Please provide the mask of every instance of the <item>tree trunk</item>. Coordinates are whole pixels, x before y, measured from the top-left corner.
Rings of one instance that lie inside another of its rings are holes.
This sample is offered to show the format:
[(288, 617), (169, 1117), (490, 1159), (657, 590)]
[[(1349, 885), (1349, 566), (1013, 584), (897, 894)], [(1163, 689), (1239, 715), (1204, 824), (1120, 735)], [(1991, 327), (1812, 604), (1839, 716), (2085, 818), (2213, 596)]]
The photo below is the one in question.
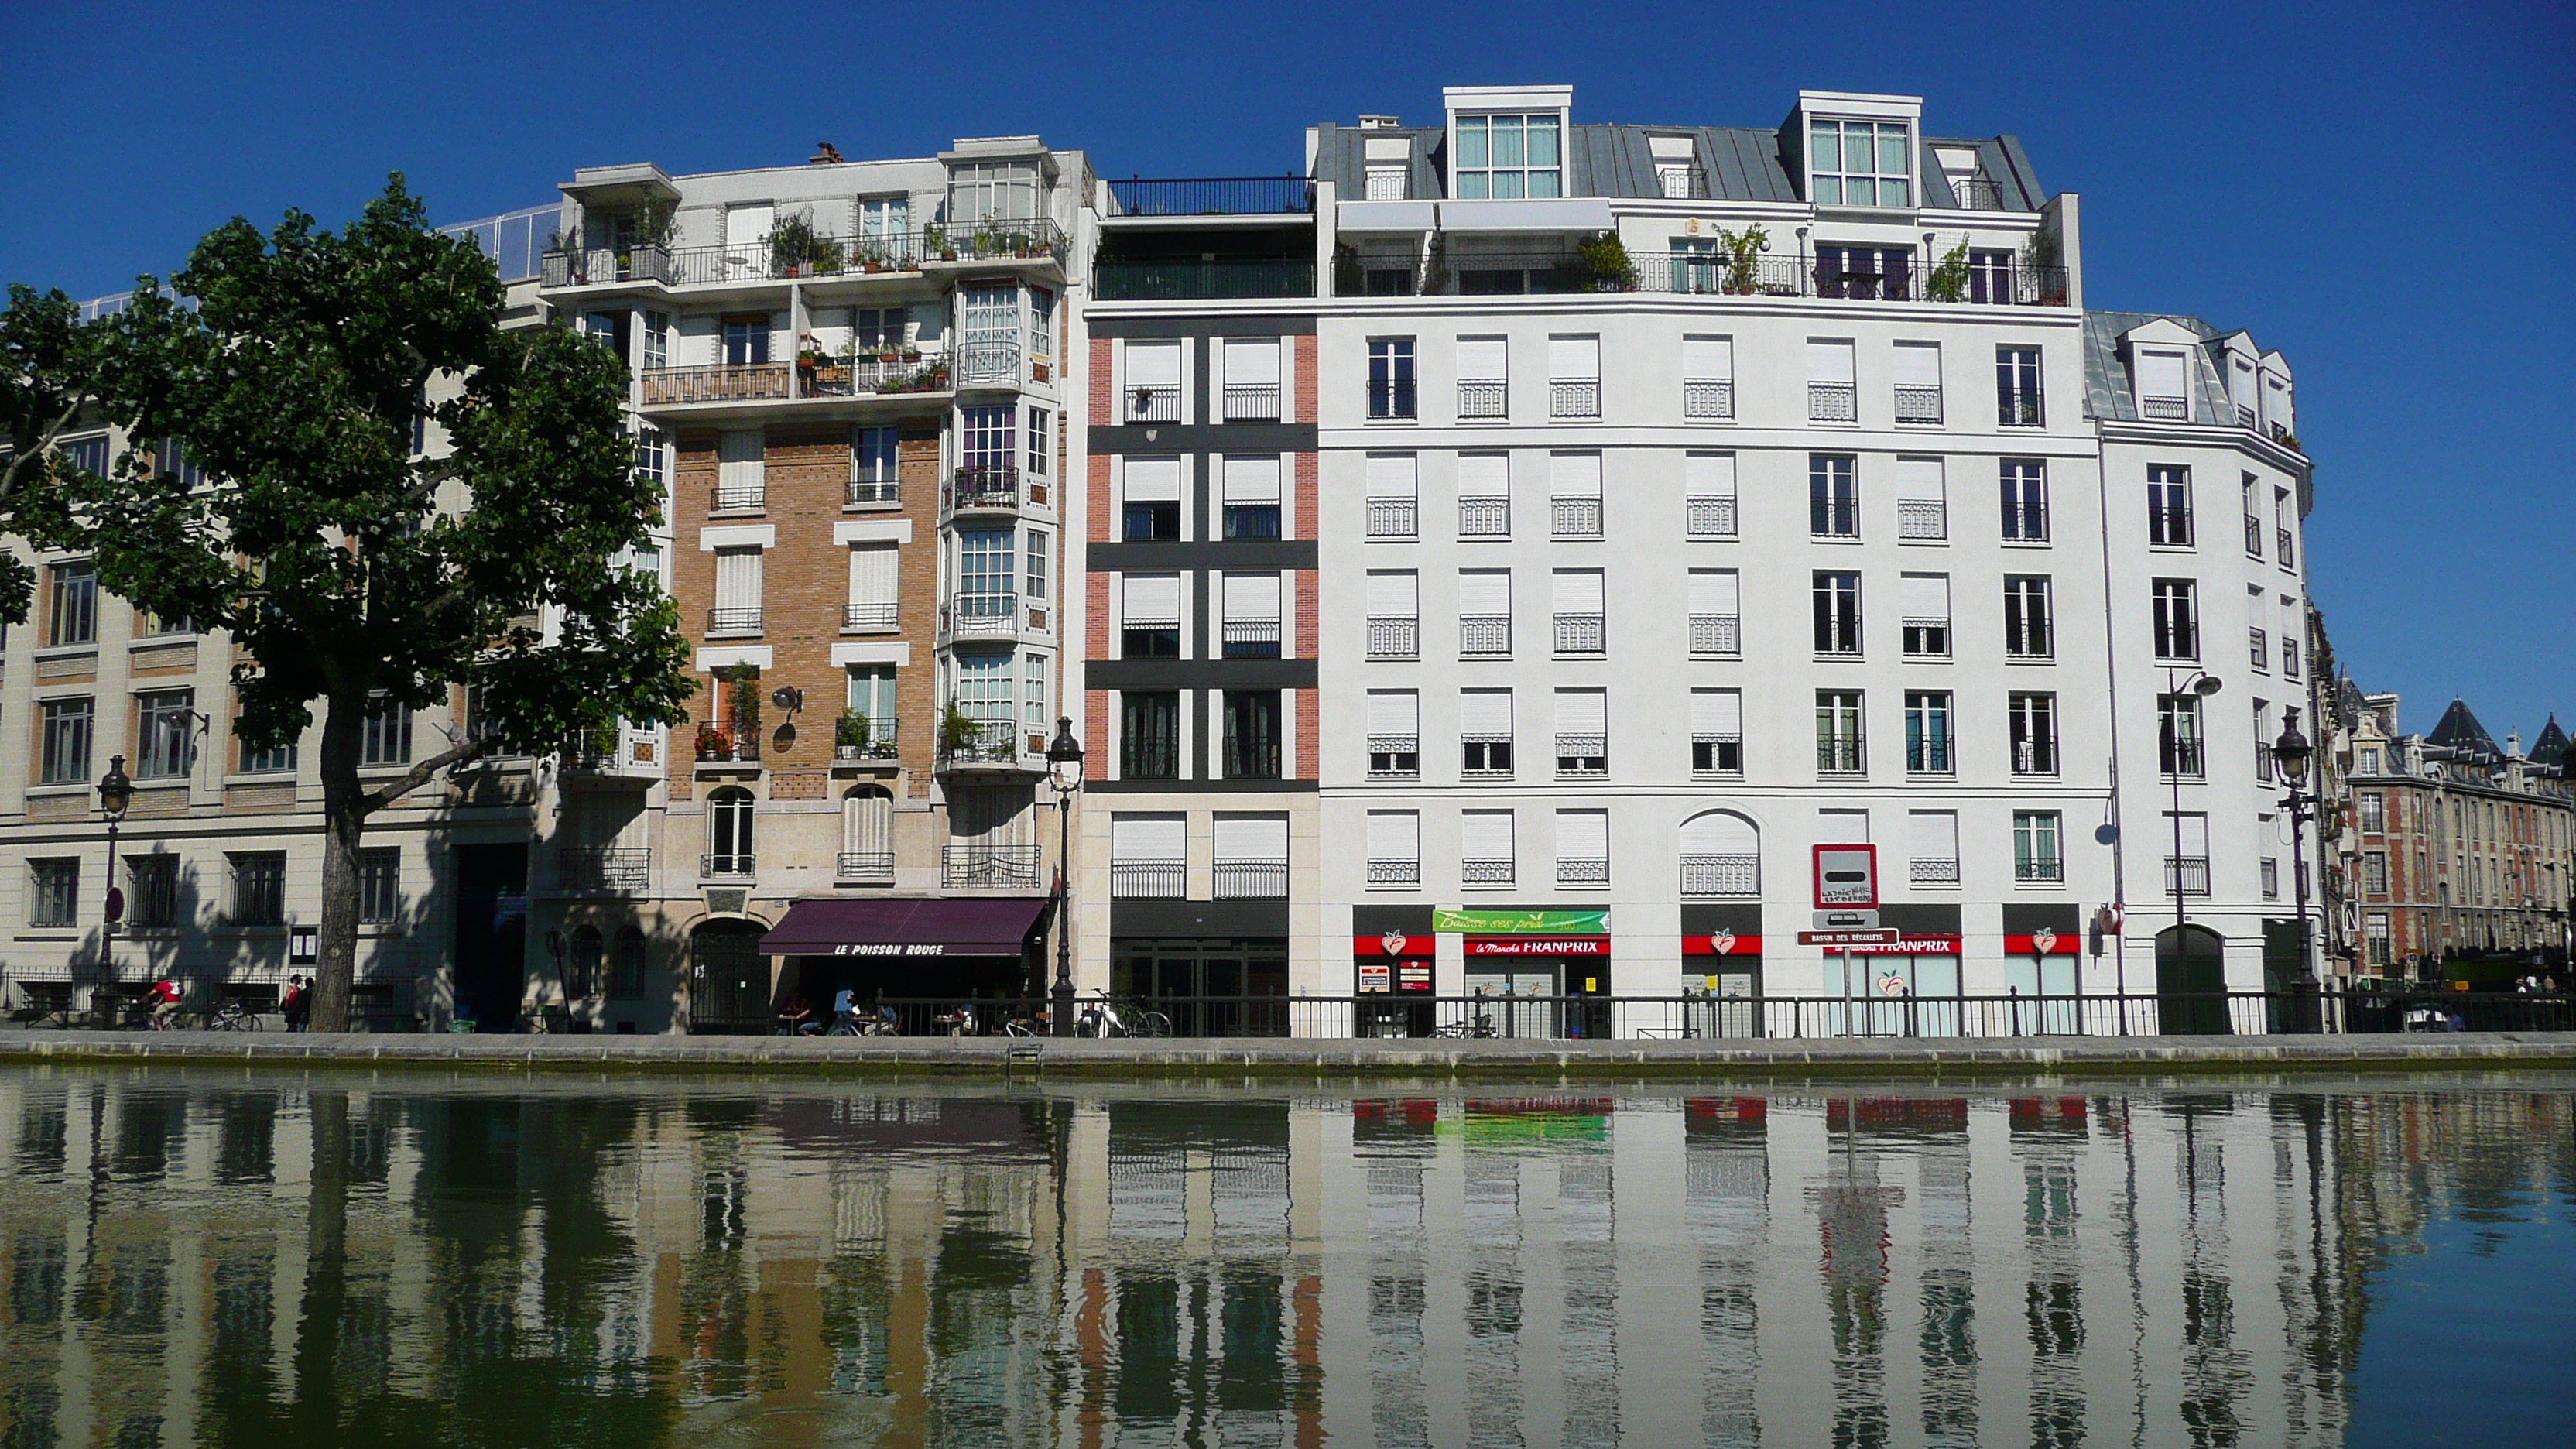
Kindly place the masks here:
[(361, 887), (359, 859), (361, 835), (368, 808), (358, 775), (366, 700), (335, 697), (326, 700), (320, 760), (324, 810), (322, 896), (316, 975), (312, 991), (311, 1030), (340, 1033), (349, 1029)]

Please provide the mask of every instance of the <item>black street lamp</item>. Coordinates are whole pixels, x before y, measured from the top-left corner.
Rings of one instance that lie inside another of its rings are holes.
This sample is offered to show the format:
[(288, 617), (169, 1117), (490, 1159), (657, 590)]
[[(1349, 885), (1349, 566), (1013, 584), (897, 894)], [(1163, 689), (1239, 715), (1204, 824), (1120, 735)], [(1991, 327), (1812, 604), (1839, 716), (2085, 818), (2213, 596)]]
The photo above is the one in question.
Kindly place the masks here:
[(110, 933), (122, 919), (124, 904), (122, 892), (116, 885), (116, 845), (120, 825), (130, 806), (133, 794), (133, 783), (124, 768), (125, 756), (113, 755), (107, 772), (99, 780), (97, 787), (102, 813), (108, 825), (107, 844), (105, 923)]
[(2293, 860), (2298, 940), (2298, 973), (2294, 987), (2293, 1030), (2313, 1035), (2323, 1030), (2321, 986), (2314, 968), (2308, 924), (2308, 874), (2302, 834), (2312, 807), (2322, 803), (2318, 795), (2301, 790), (2315, 748), (2298, 728), (2298, 709), (2285, 709), (2284, 731), (2274, 743), (2273, 752), (2283, 780), (2290, 790), (2280, 801), (2290, 814), (2293, 833)]
[[(2223, 690), (2222, 681), (2196, 668), (2187, 674), (2168, 668), (2168, 694), (2160, 703), (2160, 746), (2172, 796), (2171, 828), (2174, 850), (2168, 870), (2168, 888), (2173, 894), (2176, 916), (2176, 954), (2185, 953), (2184, 935), (2187, 876), (2183, 852), (2182, 786), (2186, 748), (2203, 748), (2208, 731), (2195, 714), (2196, 737), (2186, 745), (2176, 730), (2186, 689), (2195, 701), (2209, 699)], [(2210, 889), (2207, 857), (2202, 858), (2204, 894)]]
[(1069, 837), (1071, 803), (1082, 782), (1083, 749), (1070, 730), (1070, 717), (1059, 717), (1058, 731), (1045, 752), (1051, 778), (1057, 791), (1060, 820), (1060, 836), (1057, 893), (1057, 963), (1050, 1008), (1051, 1034), (1058, 1037), (1074, 1036), (1075, 989), (1070, 968), (1070, 912)]

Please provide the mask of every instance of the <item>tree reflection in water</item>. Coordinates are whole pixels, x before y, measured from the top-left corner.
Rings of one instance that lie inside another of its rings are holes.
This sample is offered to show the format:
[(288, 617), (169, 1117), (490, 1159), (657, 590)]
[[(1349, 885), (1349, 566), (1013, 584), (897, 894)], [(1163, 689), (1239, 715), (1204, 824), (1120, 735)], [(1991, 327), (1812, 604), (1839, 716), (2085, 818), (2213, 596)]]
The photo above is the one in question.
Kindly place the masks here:
[(2466, 1219), (2506, 1242), (2571, 1179), (2569, 1085), (2442, 1089), (1765, 1093), (1503, 1091), (1363, 1097), (1103, 1087), (924, 1094), (821, 1084), (760, 1090), (660, 1082), (411, 1084), (344, 1078), (40, 1070), (0, 1075), (0, 1445), (294, 1445), (1021, 1444), (1815, 1444), (2143, 1441), (2340, 1444), (2374, 1270), (2438, 1218)]

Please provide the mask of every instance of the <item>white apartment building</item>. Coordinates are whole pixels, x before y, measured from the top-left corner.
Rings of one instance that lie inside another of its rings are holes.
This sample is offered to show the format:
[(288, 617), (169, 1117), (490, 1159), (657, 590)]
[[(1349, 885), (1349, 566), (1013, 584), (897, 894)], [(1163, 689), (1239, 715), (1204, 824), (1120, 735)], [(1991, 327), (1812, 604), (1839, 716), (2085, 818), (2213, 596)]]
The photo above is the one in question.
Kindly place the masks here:
[[(1291, 964), (1297, 993), (1336, 997), (1393, 990), (1628, 996), (2032, 995), (2154, 990), (2164, 856), (2199, 944), (2216, 937), (2231, 988), (2261, 987), (2263, 922), (2282, 915), (2270, 793), (2247, 735), (2298, 698), (2298, 646), (2260, 662), (2210, 643), (2219, 619), (2275, 632), (2305, 604), (2297, 541), (2309, 470), (2293, 445), (2289, 373), (2278, 357), (2190, 320), (2085, 311), (2078, 198), (2043, 193), (2017, 140), (1926, 136), (1919, 99), (1805, 91), (1777, 129), (1578, 125), (1570, 87), (1451, 88), (1437, 127), (1377, 117), (1308, 132), (1320, 238), (1335, 284), (1317, 305), (1321, 686), (1322, 940), (1354, 945)], [(1850, 962), (1794, 942), (1817, 911), (1814, 847), (1875, 847), (1882, 923), (1902, 938)], [(2089, 951), (2095, 909), (2125, 901), (2129, 932)], [(2181, 746), (2160, 751), (2161, 700), (2180, 691)], [(2241, 494), (2250, 519), (2245, 551), (2223, 506)], [(1623, 1028), (1608, 1007), (1580, 1012), (1589, 1033)]]

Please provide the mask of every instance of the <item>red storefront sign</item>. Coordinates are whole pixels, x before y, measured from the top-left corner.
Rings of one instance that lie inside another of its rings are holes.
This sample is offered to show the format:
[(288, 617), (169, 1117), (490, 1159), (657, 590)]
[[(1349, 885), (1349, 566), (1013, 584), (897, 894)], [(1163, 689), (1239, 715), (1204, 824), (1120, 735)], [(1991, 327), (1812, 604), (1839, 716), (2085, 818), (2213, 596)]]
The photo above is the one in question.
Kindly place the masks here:
[(1763, 938), (1759, 935), (1745, 935), (1724, 931), (1703, 935), (1684, 934), (1682, 950), (1685, 955), (1757, 957), (1762, 953)]
[(1606, 936), (1563, 936), (1553, 935), (1519, 936), (1470, 934), (1463, 938), (1465, 956), (1554, 957), (1608, 957), (1611, 953), (1610, 937)]
[(2005, 938), (2005, 948), (2008, 955), (2079, 955), (2079, 931), (2056, 932), (2049, 929), (2030, 934), (2008, 934)]
[(1824, 954), (1839, 954), (1845, 950), (1856, 956), (1889, 955), (1943, 955), (1956, 956), (1964, 954), (1962, 938), (1958, 936), (1904, 936), (1892, 942), (1841, 947), (1820, 948)]
[(1431, 935), (1405, 935), (1394, 931), (1379, 935), (1355, 935), (1354, 940), (1354, 958), (1417, 957), (1430, 958), (1436, 955), (1436, 937)]

